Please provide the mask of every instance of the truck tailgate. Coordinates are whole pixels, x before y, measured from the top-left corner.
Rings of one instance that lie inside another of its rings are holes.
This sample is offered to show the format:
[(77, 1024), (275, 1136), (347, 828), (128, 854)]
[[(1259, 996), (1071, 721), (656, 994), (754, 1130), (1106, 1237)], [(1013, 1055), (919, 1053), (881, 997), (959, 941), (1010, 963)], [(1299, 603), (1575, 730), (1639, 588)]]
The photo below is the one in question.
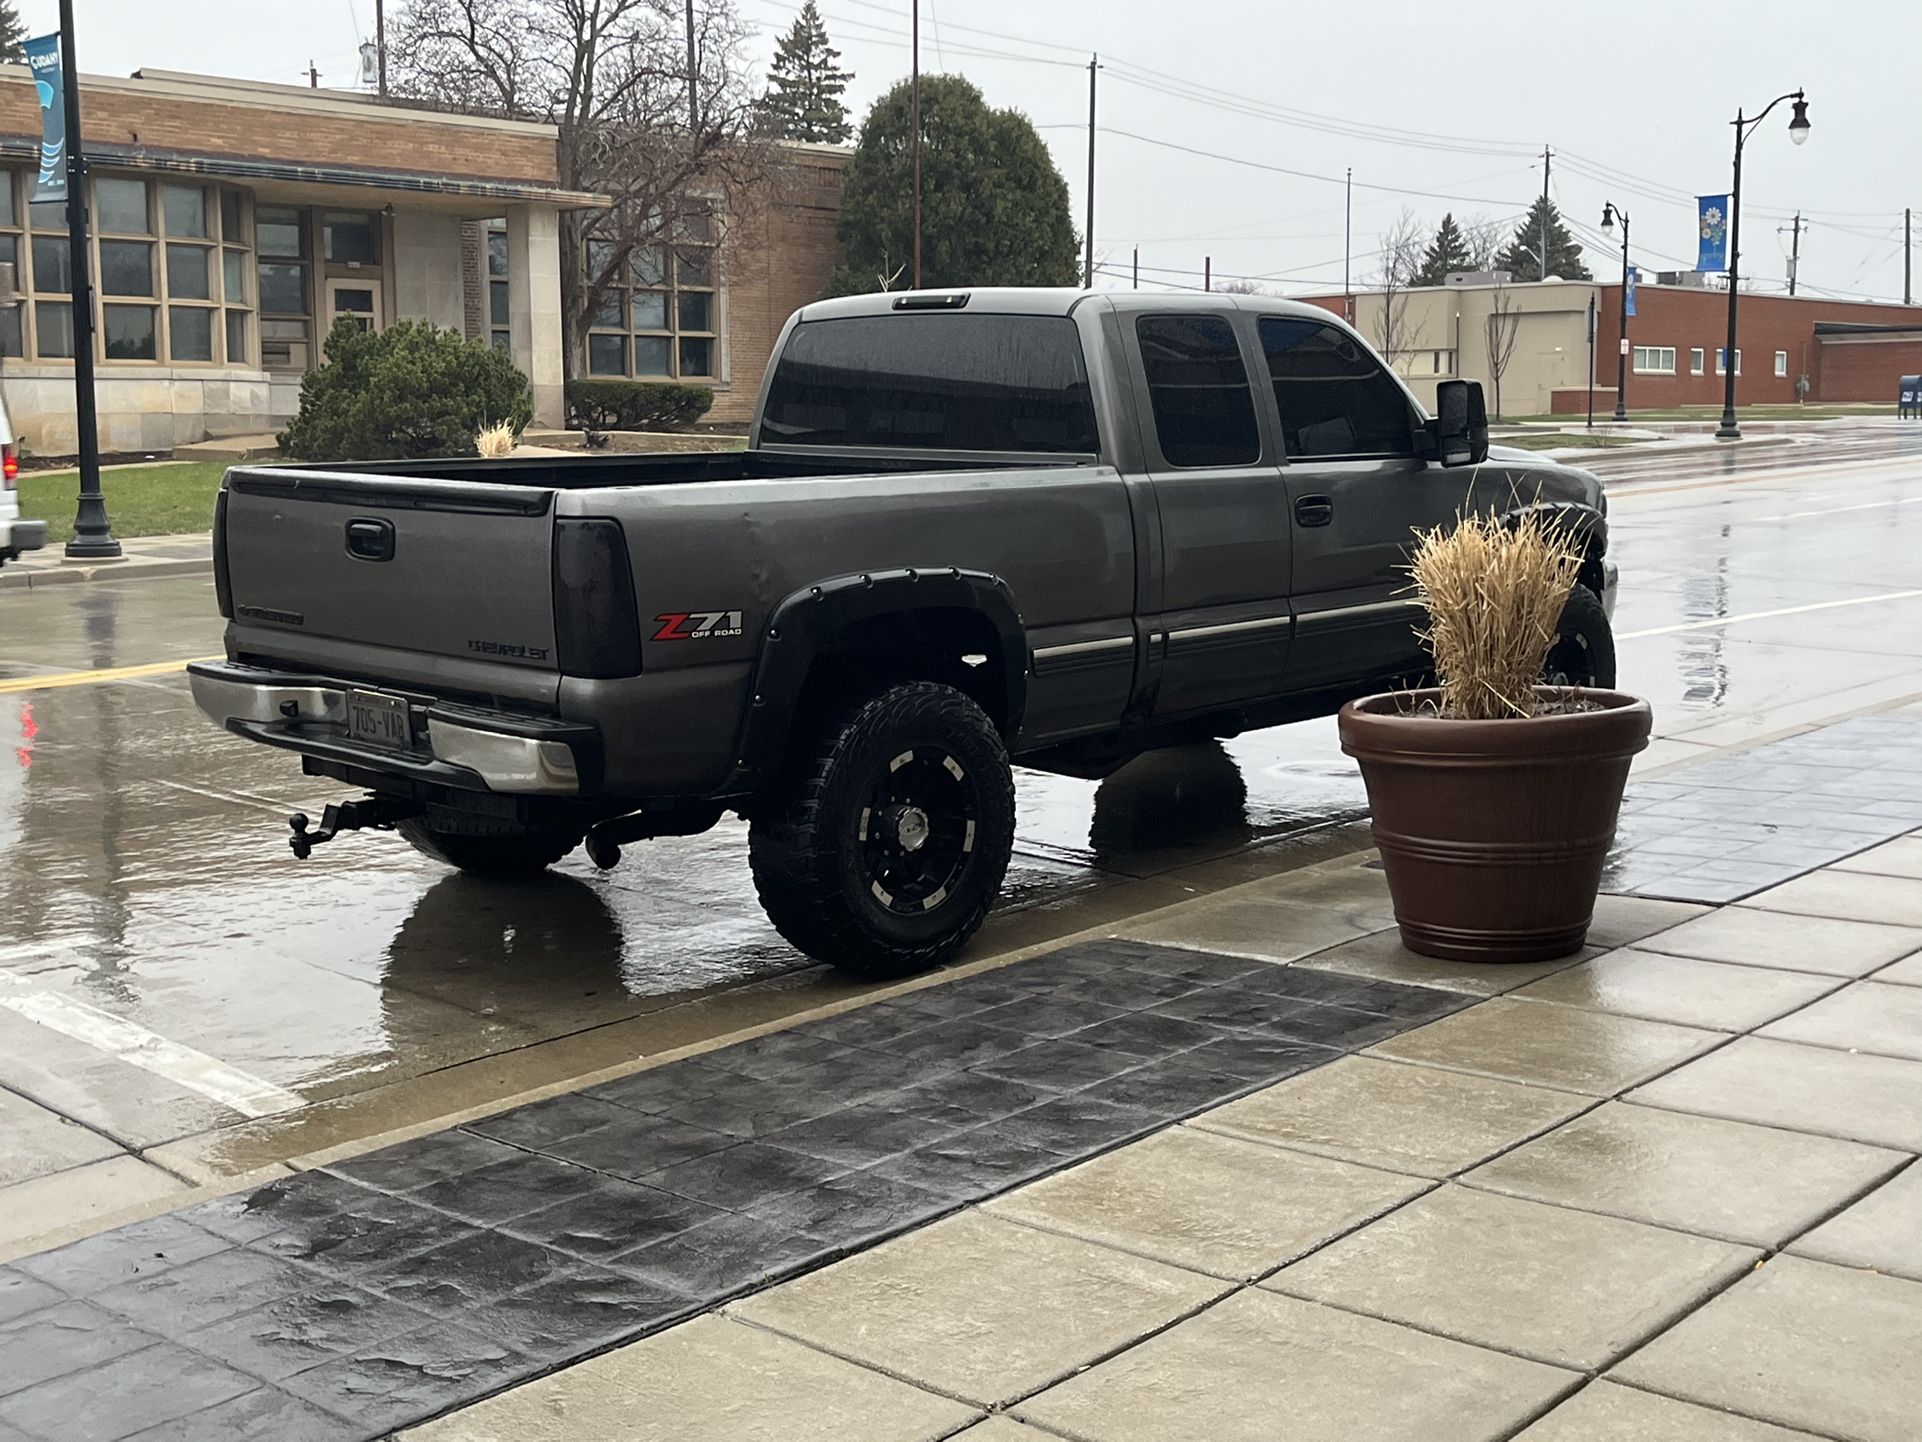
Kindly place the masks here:
[(237, 651), (341, 674), (551, 702), (557, 686), (552, 586), (552, 490), (469, 482), (262, 469), (232, 471), (227, 478), (219, 527)]

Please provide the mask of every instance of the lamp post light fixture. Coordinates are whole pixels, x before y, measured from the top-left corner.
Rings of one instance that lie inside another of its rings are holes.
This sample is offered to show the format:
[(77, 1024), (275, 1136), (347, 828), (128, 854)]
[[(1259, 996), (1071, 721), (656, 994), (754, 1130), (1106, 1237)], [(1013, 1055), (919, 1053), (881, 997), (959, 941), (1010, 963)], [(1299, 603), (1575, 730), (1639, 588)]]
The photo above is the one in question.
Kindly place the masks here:
[(1735, 133), (1728, 261), (1728, 303), (1727, 336), (1722, 358), (1725, 387), (1723, 415), (1715, 432), (1716, 439), (1739, 439), (1741, 435), (1736, 413), (1736, 396), (1738, 341), (1739, 252), (1742, 158), (1745, 141), (1774, 108), (1786, 100), (1792, 102), (1792, 114), (1788, 129), (1793, 144), (1805, 144), (1810, 129), (1805, 94), (1801, 89), (1777, 97), (1751, 119), (1740, 110), (1732, 123)]
[(1620, 299), (1620, 340), (1618, 360), (1618, 380), (1613, 420), (1626, 421), (1625, 396), (1626, 379), (1630, 351), (1628, 334), (1629, 258), (1630, 217), (1625, 209), (1619, 209), (1606, 201), (1600, 227), (1604, 236), (1612, 237), (1616, 218), (1620, 218), (1622, 234), (1622, 275)]

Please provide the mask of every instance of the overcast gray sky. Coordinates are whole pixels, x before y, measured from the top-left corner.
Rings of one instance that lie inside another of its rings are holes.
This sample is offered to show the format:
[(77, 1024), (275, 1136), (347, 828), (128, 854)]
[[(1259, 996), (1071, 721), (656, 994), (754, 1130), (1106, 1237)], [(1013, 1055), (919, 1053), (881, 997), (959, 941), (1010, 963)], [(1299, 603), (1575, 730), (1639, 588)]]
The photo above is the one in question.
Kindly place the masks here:
[[(1750, 139), (1745, 158), (1745, 271), (1764, 283), (1783, 279), (1789, 214), (1804, 212), (1802, 279), (1805, 290), (1900, 299), (1903, 205), (1922, 207), (1922, 173), (1914, 163), (1922, 9), (1908, 0), (1721, 0), (1616, 0), (1608, 6), (1383, 0), (1365, 4), (1256, 0), (921, 0), (923, 68), (967, 74), (995, 104), (1023, 109), (1042, 130), (1069, 182), (1081, 224), (1086, 156), (1087, 52), (1101, 52), (1100, 125), (1098, 145), (1096, 256), (1122, 272), (1139, 245), (1144, 278), (1196, 284), (1206, 255), (1218, 274), (1260, 277), (1285, 290), (1339, 289), (1343, 267), (1342, 171), (1355, 167), (1354, 272), (1359, 281), (1374, 269), (1377, 238), (1406, 204), (1430, 227), (1445, 210), (1515, 220), (1541, 188), (1541, 147), (1556, 148), (1551, 193), (1587, 242), (1591, 270), (1612, 275), (1620, 261), (1593, 230), (1606, 199), (1630, 211), (1637, 261), (1648, 271), (1693, 265), (1695, 195), (1728, 189), (1732, 115), (1800, 86), (1809, 92), (1813, 133), (1803, 148), (1788, 143), (1786, 104)], [(352, 82), (357, 42), (372, 30), (374, 0), (78, 0), (82, 69), (123, 74), (145, 65), (300, 83), (312, 58), (326, 85)], [(832, 36), (857, 76), (848, 96), (856, 116), (908, 68), (908, 0), (818, 0)], [(800, 0), (737, 0), (769, 55)], [(56, 0), (21, 0), (32, 33), (53, 28)]]

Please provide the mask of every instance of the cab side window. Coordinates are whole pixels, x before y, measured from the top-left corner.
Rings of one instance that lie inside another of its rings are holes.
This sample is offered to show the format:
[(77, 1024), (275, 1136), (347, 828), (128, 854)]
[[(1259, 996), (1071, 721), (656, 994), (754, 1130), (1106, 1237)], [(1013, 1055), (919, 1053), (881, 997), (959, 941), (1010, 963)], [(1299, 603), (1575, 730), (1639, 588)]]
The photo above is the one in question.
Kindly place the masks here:
[(1290, 457), (1353, 457), (1413, 455), (1413, 417), (1405, 394), (1368, 351), (1343, 330), (1310, 320), (1272, 316), (1261, 318), (1257, 326), (1274, 388), (1286, 451)]
[(1251, 465), (1259, 461), (1260, 443), (1252, 392), (1232, 323), (1220, 316), (1144, 316), (1137, 321), (1137, 331), (1161, 452), (1171, 467), (1194, 468)]

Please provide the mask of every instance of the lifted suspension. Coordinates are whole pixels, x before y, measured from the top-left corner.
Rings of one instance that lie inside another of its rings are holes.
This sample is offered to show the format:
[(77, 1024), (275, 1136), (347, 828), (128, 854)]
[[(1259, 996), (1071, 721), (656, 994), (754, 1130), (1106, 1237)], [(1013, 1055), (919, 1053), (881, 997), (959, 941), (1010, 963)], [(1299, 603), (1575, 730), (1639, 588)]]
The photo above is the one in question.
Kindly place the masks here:
[(292, 814), (288, 823), (293, 834), (289, 839), (289, 845), (297, 859), (308, 859), (314, 846), (334, 840), (340, 832), (364, 829), (391, 830), (396, 822), (422, 815), (425, 809), (422, 803), (410, 799), (393, 797), (376, 792), (360, 799), (326, 805), (319, 828), (311, 830), (309, 817), (303, 813)]

